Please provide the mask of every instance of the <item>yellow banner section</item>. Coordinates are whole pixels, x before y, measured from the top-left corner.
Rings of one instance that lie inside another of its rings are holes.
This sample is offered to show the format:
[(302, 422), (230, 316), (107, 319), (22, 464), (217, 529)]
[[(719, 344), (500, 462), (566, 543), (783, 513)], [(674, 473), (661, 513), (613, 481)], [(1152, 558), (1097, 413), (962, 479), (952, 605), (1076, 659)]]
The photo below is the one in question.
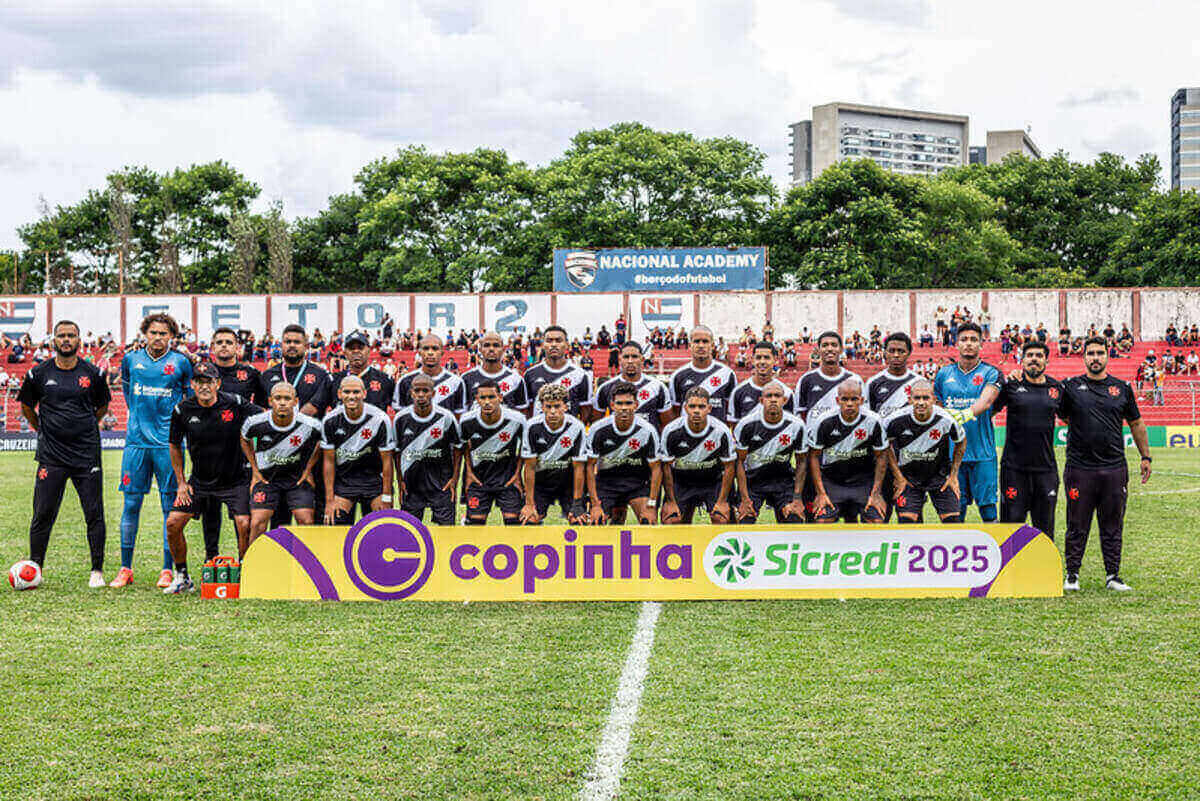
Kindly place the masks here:
[(243, 561), (241, 598), (328, 600), (531, 601), (696, 600), (776, 598), (921, 597), (1049, 597), (1062, 595), (1062, 561), (1052, 541), (1033, 527), (1008, 524), (975, 525), (689, 526), (508, 527), (428, 526), (401, 511), (374, 512), (348, 529), (310, 526), (275, 529), (253, 542)]
[(1166, 435), (1165, 439), (1167, 447), (1176, 448), (1200, 448), (1200, 426), (1166, 426)]

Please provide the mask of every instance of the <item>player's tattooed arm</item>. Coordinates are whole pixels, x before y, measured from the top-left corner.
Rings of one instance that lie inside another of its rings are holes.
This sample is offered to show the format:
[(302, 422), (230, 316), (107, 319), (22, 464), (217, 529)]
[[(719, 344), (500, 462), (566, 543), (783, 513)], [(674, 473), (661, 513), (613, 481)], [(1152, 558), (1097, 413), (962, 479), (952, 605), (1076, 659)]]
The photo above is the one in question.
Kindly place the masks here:
[(659, 514), (657, 508), (651, 505), (659, 496), (663, 480), (663, 463), (658, 461), (654, 461), (649, 463), (650, 473), (650, 482), (649, 480), (650, 492), (646, 507), (646, 520), (642, 521), (645, 524), (655, 524), (659, 522)]
[(965, 453), (965, 436), (962, 441), (955, 444), (951, 467), (947, 478), (940, 489), (953, 491), (961, 499), (961, 493), (958, 479), (959, 473), (959, 469), (964, 459)]
[(382, 466), (381, 482), (382, 488), (381, 495), (372, 502), (373, 511), (393, 508), (392, 497), (394, 478), (394, 464), (392, 458), (392, 450), (380, 450)]
[[(798, 519), (803, 520), (805, 511), (803, 506), (802, 493), (807, 478), (808, 468), (808, 460), (806, 452), (797, 452), (795, 475), (794, 473), (793, 500), (784, 506), (784, 513), (795, 515)], [(753, 508), (751, 504), (751, 511), (753, 514)]]
[(653, 483), (653, 469), (658, 466), (660, 472), (664, 501), (661, 511), (661, 519), (664, 524), (679, 522), (680, 512), (675, 496), (673, 476), (673, 471), (669, 462), (662, 461), (656, 464), (651, 464), (652, 474), (651, 497), (657, 497)]
[(874, 507), (881, 515), (886, 514), (886, 503), (881, 495), (882, 482), (888, 466), (887, 453), (891, 448), (874, 450), (874, 470), (873, 483), (867, 504)]
[(534, 498), (534, 486), (537, 457), (523, 459), (521, 468), (524, 472), (524, 494), (525, 502), (520, 512), (520, 521), (524, 524), (535, 523), (539, 521)]
[(977, 416), (987, 410), (992, 406), (999, 394), (999, 388), (993, 384), (989, 384), (982, 389), (980, 396), (970, 408), (972, 415)]
[(737, 449), (736, 469), (736, 482), (742, 499), (737, 510), (738, 519), (745, 519), (754, 517), (754, 506), (749, 494), (748, 480), (745, 469), (745, 460), (748, 454), (748, 449)]
[(832, 505), (823, 484), (820, 468), (822, 449), (818, 448), (811, 448), (808, 455), (809, 463), (809, 470), (815, 493), (813, 505), (814, 512), (819, 513)]
[(730, 522), (731, 516), (731, 511), (728, 500), (733, 483), (734, 469), (735, 463), (731, 461), (725, 463), (722, 475), (721, 484), (711, 515), (712, 522), (722, 524)]
[(604, 518), (603, 511), (597, 488), (596, 482), (597, 460), (594, 458), (589, 458), (586, 470), (587, 471), (586, 478), (588, 491), (590, 499), (589, 519), (592, 524), (597, 525), (601, 524)]
[(898, 499), (903, 493), (907, 487), (907, 481), (899, 467), (894, 447), (890, 445), (886, 451), (888, 468), (892, 475), (894, 488), (893, 495), (893, 499)]

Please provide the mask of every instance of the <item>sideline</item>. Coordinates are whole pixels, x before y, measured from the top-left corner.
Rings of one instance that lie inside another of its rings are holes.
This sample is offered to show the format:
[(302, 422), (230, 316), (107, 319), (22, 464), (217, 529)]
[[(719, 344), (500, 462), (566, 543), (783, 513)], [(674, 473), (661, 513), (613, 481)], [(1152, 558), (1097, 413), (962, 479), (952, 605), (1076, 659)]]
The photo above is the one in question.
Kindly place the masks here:
[(1129, 493), (1129, 497), (1150, 496), (1156, 496), (1176, 494), (1187, 494), (1200, 492), (1200, 487), (1155, 491), (1140, 491)]
[(661, 602), (643, 602), (630, 647), (608, 718), (598, 745), (593, 766), (579, 795), (580, 801), (609, 800), (616, 797), (625, 760), (627, 755), (633, 727), (638, 713), (657, 621), (661, 610)]

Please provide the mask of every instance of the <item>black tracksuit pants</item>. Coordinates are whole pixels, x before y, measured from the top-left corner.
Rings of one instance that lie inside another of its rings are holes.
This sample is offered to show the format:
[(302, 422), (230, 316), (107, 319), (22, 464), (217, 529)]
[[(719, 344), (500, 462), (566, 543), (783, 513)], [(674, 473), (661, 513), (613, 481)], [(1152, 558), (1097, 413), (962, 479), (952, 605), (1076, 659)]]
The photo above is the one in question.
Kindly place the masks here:
[(1121, 559), (1123, 525), (1127, 496), (1128, 470), (1124, 465), (1114, 468), (1097, 470), (1083, 469), (1068, 465), (1064, 470), (1063, 481), (1067, 496), (1067, 528), (1064, 548), (1067, 573), (1078, 573), (1081, 567), (1093, 516), (1097, 519), (1101, 550), (1107, 575), (1118, 575)]
[(1024, 523), (1028, 514), (1032, 525), (1053, 539), (1059, 483), (1057, 471), (1026, 471), (1002, 466), (1000, 476), (1000, 494), (1001, 498), (1000, 521), (1007, 523)]
[(106, 526), (103, 508), (103, 485), (102, 472), (99, 466), (92, 468), (73, 468), (48, 464), (39, 464), (33, 497), (33, 515), (30, 525), (30, 559), (40, 566), (44, 564), (51, 531), (59, 513), (67, 481), (72, 481), (78, 494), (85, 520), (92, 570), (102, 570), (106, 537)]

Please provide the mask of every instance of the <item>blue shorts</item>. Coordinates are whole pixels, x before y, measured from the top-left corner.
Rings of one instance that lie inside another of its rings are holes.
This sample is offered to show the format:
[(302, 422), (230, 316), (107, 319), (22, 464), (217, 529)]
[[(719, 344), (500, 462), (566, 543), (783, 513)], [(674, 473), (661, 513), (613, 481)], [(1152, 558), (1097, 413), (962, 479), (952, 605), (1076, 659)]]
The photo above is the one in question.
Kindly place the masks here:
[(152, 477), (156, 480), (160, 492), (174, 494), (178, 488), (173, 469), (171, 465), (169, 448), (144, 448), (127, 446), (123, 452), (119, 483), (119, 489), (124, 493), (144, 495), (150, 491)]
[(998, 495), (998, 473), (996, 461), (992, 460), (962, 462), (958, 474), (961, 496), (961, 505), (964, 510), (972, 503), (981, 506), (997, 505)]

